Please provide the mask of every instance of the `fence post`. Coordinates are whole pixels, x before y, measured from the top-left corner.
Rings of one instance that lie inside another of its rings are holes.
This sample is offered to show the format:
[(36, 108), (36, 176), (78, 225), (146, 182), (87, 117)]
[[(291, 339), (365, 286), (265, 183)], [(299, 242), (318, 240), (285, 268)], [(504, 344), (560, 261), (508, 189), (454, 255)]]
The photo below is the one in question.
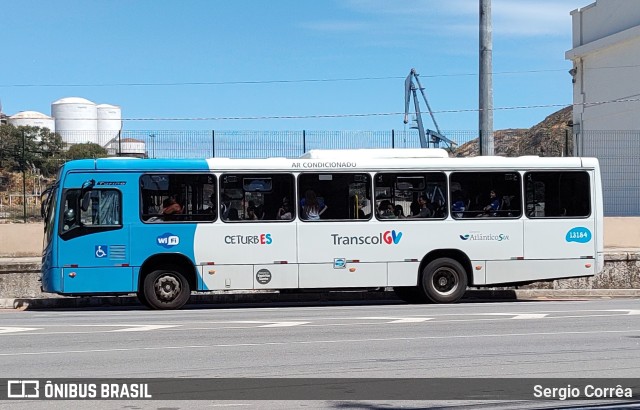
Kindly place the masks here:
[(391, 143), (392, 141), (391, 148), (394, 149), (395, 147), (395, 131), (393, 128), (391, 131)]
[(302, 133), (303, 150), (303, 154), (306, 153), (306, 130), (303, 130)]
[(27, 220), (27, 212), (26, 199), (27, 201), (26, 192), (26, 177), (25, 173), (26, 165), (26, 139), (24, 129), (22, 132), (22, 161), (21, 167), (22, 171), (23, 193), (23, 219), (26, 224)]
[(122, 155), (122, 151), (121, 142), (122, 141), (121, 134), (121, 130), (119, 130), (118, 135), (118, 155), (116, 156), (120, 157)]
[(215, 130), (212, 130), (212, 158), (215, 158)]

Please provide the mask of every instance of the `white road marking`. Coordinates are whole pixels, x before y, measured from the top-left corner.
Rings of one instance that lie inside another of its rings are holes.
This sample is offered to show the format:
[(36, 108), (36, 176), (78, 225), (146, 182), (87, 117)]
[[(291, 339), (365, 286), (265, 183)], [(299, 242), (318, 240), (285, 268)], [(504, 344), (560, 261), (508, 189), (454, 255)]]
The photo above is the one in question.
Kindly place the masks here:
[(546, 314), (540, 314), (532, 313), (530, 314), (520, 314), (513, 317), (511, 319), (519, 320), (520, 319), (541, 319), (546, 317), (548, 315)]
[[(353, 326), (360, 325), (401, 324), (422, 323), (428, 321), (433, 324), (461, 323), (521, 319), (529, 320), (542, 319), (550, 320), (583, 319), (598, 317), (611, 317), (633, 315), (640, 316), (640, 310), (634, 309), (588, 309), (590, 310), (545, 311), (533, 313), (519, 312), (498, 313), (494, 312), (480, 313), (450, 313), (429, 317), (410, 315), (402, 317), (394, 316), (342, 317), (338, 316), (312, 317), (293, 317), (286, 321), (261, 320), (241, 321), (221, 321), (199, 320), (180, 321), (179, 324), (151, 324), (145, 325), (120, 323), (120, 324), (36, 324), (29, 328), (13, 327), (0, 327), (0, 336), (10, 336), (80, 334), (107, 333), (112, 332), (131, 332), (161, 330), (212, 330), (229, 329), (240, 330), (261, 327), (267, 328), (276, 327), (290, 327), (301, 326), (308, 327)], [(105, 330), (90, 330), (84, 331), (70, 330), (52, 331), (52, 329), (65, 327), (78, 328), (120, 327), (123, 329)], [(329, 320), (343, 321), (347, 323), (321, 323)], [(386, 320), (386, 322), (363, 322), (363, 320)], [(580, 315), (567, 315), (567, 313), (592, 313)], [(207, 325), (221, 325), (208, 328)], [(551, 313), (560, 315), (550, 316)]]
[(78, 354), (112, 352), (174, 350), (246, 347), (275, 346), (300, 345), (356, 343), (397, 341), (412, 341), (435, 340), (489, 338), (520, 337), (567, 335), (587, 335), (620, 334), (639, 333), (640, 329), (632, 330), (605, 330), (583, 331), (549, 332), (514, 333), (492, 334), (478, 334), (439, 336), (402, 337), (382, 338), (345, 339), (327, 340), (298, 341), (276, 342), (244, 343), (200, 345), (170, 346), (127, 348), (100, 349), (30, 352), (8, 353), (0, 353), (0, 357), (15, 356), (33, 356), (67, 354)]
[(419, 323), (434, 319), (435, 318), (415, 317), (406, 317), (402, 318), (392, 317), (361, 317), (352, 319), (359, 320), (386, 320), (388, 324), (409, 323)]
[(308, 322), (276, 322), (274, 323), (258, 326), (262, 328), (281, 327), (289, 327), (302, 325), (310, 323)]
[[(147, 325), (125, 324), (88, 324), (86, 325), (70, 325), (76, 327), (121, 327), (122, 329), (111, 330), (108, 332), (127, 332), (148, 331), (162, 329), (177, 327), (179, 327), (182, 325)], [(89, 332), (92, 333), (99, 333), (97, 332)], [(64, 333), (63, 331), (59, 333)]]
[(115, 332), (130, 332), (147, 331), (161, 329), (171, 328), (175, 327), (179, 327), (179, 325), (128, 325), (126, 326), (130, 326), (124, 329), (117, 329), (112, 331)]
[(225, 323), (234, 324), (232, 323), (239, 324), (258, 324), (257, 328), (258, 327), (266, 328), (273, 327), (290, 327), (302, 325), (310, 323), (311, 322), (295, 321), (286, 321), (282, 322), (266, 321), (228, 321), (226, 322), (213, 322), (219, 324), (227, 324)]
[(513, 316), (509, 319), (517, 319), (515, 320), (524, 319), (539, 319), (544, 318), (549, 315), (546, 313), (522, 313), (518, 314), (514, 313), (490, 313), (487, 315), (496, 316)]
[[(3, 332), (0, 326), (0, 336), (10, 336), (74, 334), (85, 334), (119, 332), (128, 332), (158, 330), (212, 330), (229, 329), (240, 330), (261, 327), (265, 328), (276, 327), (293, 327), (297, 326), (312, 327), (367, 326), (385, 324), (402, 324), (421, 323), (427, 321), (433, 324), (461, 323), (523, 319), (533, 320), (538, 319), (554, 320), (577, 319), (587, 319), (597, 317), (615, 317), (631, 315), (639, 315), (640, 310), (618, 309), (605, 310), (556, 311), (543, 313), (497, 313), (445, 314), (433, 317), (415, 316), (400, 317), (395, 316), (339, 317), (330, 317), (308, 318), (304, 322), (298, 318), (293, 318), (288, 321), (188, 321), (182, 321), (178, 324), (141, 325), (133, 324), (36, 324), (34, 328), (28, 328), (6, 327), (6, 329), (26, 329), (19, 331), (15, 330)], [(63, 327), (79, 328), (104, 327), (122, 327), (123, 329), (110, 330), (70, 331), (41, 331), (44, 329), (59, 328)], [(597, 312), (605, 314), (566, 315), (566, 313), (590, 313)], [(339, 320), (347, 323), (318, 323), (329, 320)], [(550, 313), (564, 313), (564, 315), (550, 316)], [(370, 320), (389, 320), (386, 322), (374, 322)], [(450, 317), (463, 317), (456, 320)], [(205, 325), (220, 325), (211, 327)], [(181, 329), (172, 329), (177, 327)]]
[(27, 332), (32, 331), (39, 330), (39, 328), (33, 328), (13, 327), (0, 327), (0, 334), (14, 333), (17, 332)]

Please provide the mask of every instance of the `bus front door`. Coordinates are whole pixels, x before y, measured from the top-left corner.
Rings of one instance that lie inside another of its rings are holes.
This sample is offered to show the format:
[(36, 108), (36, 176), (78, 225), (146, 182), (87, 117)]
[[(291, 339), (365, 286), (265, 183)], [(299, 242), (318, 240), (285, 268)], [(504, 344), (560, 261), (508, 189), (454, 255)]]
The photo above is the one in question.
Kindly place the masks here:
[(130, 261), (129, 239), (129, 226), (122, 223), (122, 192), (117, 189), (97, 189), (84, 193), (84, 202), (76, 200), (81, 191), (77, 189), (66, 189), (63, 198), (58, 254), (61, 267), (63, 288), (62, 293), (71, 294), (122, 293), (133, 291), (132, 276), (132, 269), (129, 265)]

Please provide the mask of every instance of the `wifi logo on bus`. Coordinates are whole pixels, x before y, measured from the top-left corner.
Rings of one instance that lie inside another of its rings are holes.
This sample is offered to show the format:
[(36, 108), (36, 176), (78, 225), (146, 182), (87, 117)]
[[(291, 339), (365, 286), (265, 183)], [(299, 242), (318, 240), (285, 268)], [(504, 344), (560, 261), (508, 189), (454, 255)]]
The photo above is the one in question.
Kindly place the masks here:
[(157, 238), (157, 244), (167, 249), (177, 245), (180, 243), (180, 237), (171, 233), (164, 233), (164, 234), (158, 237)]

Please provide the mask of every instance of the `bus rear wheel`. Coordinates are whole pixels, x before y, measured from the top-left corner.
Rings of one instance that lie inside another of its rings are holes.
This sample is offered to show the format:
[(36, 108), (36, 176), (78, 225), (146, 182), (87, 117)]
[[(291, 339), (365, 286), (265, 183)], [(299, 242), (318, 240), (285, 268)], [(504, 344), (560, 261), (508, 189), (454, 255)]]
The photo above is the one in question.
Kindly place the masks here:
[(155, 270), (145, 277), (143, 286), (144, 290), (144, 296), (151, 308), (158, 309), (178, 309), (184, 305), (188, 300), (191, 294), (190, 286), (186, 278), (178, 271), (170, 268), (166, 269)]
[(428, 299), (434, 303), (454, 303), (461, 299), (466, 291), (468, 281), (465, 269), (458, 261), (448, 258), (440, 258), (429, 262), (423, 270), (422, 279), (422, 287)]

